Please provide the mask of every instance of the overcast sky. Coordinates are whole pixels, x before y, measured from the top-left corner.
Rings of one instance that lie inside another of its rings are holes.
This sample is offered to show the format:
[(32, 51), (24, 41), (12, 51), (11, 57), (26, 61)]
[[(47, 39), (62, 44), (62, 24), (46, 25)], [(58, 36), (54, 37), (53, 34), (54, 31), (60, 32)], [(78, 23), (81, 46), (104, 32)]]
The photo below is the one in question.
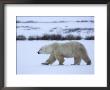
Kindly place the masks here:
[(94, 16), (17, 16), (16, 19), (22, 21), (27, 21), (31, 20), (36, 21), (41, 21), (39, 22), (43, 21), (41, 22), (46, 21), (76, 21), (80, 20), (78, 21), (85, 20), (93, 20), (94, 22)]

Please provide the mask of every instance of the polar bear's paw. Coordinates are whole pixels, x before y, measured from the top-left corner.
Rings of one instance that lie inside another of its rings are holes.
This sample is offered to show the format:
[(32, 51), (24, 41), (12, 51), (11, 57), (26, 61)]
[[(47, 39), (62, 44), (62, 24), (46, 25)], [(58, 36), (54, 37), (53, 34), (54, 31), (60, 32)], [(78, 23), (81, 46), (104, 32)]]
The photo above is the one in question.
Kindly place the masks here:
[(40, 63), (43, 65), (50, 65), (47, 63)]
[(58, 64), (61, 65), (65, 65), (63, 64)]

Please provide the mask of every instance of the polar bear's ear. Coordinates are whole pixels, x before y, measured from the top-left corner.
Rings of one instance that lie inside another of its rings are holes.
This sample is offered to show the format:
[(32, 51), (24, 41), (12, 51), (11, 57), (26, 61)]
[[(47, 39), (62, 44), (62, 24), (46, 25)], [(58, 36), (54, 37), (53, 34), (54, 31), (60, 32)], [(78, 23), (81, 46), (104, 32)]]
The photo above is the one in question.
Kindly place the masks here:
[(43, 48), (40, 48), (40, 52), (42, 49)]
[(52, 49), (52, 50), (53, 55), (55, 50), (53, 49)]

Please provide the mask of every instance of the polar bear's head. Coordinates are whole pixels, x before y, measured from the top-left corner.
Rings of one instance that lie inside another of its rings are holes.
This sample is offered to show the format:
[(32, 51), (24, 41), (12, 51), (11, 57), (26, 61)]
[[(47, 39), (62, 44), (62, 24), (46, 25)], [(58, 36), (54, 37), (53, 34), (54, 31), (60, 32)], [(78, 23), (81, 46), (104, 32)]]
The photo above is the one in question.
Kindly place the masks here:
[(38, 50), (38, 54), (51, 54), (52, 52), (52, 47), (47, 45), (48, 46), (45, 46), (41, 47), (39, 51)]

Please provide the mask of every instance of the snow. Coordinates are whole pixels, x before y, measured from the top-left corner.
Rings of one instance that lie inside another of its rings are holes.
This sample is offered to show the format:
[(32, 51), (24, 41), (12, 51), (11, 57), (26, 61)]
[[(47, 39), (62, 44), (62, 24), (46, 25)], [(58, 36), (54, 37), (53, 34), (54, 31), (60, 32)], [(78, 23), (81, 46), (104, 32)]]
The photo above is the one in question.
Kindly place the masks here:
[(17, 74), (94, 74), (94, 40), (78, 40), (76, 41), (83, 43), (86, 48), (89, 56), (92, 62), (92, 64), (90, 65), (86, 65), (84, 61), (82, 59), (81, 64), (82, 65), (70, 65), (74, 63), (74, 58), (65, 58), (65, 60), (64, 65), (58, 65), (58, 61), (57, 60), (54, 64), (50, 65), (42, 65), (41, 63), (48, 59), (49, 55), (45, 54), (37, 54), (38, 51), (42, 46), (47, 45), (52, 43), (57, 42), (61, 43), (68, 42), (68, 40), (64, 41), (57, 41), (51, 40), (53, 41), (43, 40), (37, 40), (33, 41), (17, 41), (17, 66), (16, 71), (17, 69)]

